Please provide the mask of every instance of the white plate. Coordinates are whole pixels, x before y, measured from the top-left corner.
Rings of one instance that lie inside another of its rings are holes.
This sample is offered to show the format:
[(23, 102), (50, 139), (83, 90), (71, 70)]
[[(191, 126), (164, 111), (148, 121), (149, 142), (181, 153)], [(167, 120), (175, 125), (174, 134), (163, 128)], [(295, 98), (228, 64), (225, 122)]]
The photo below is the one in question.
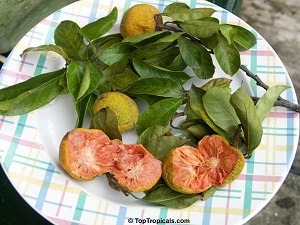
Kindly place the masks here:
[[(58, 146), (63, 135), (74, 127), (76, 118), (71, 99), (67, 94), (57, 98), (50, 104), (34, 112), (24, 115), (12, 117), (1, 117), (0, 124), (0, 157), (1, 163), (10, 180), (22, 197), (38, 212), (53, 223), (58, 224), (116, 224), (140, 224), (143, 218), (148, 223), (158, 219), (182, 219), (183, 224), (242, 224), (251, 218), (265, 206), (282, 184), (291, 166), (297, 147), (299, 131), (299, 114), (281, 107), (274, 107), (271, 113), (263, 122), (264, 134), (261, 144), (255, 151), (251, 159), (247, 160), (245, 167), (238, 179), (224, 188), (218, 189), (215, 195), (205, 202), (199, 201), (185, 209), (179, 210), (143, 203), (130, 197), (126, 197), (108, 187), (105, 177), (101, 177), (89, 182), (81, 182), (71, 179), (61, 168), (58, 162)], [(17, 83), (39, 74), (56, 70), (64, 66), (63, 60), (54, 53), (30, 53), (22, 59), (18, 56), (25, 48), (53, 43), (53, 31), (62, 20), (72, 20), (82, 26), (108, 14), (114, 6), (118, 6), (120, 19), (124, 10), (139, 2), (125, 0), (103, 1), (83, 0), (68, 6), (56, 12), (43, 20), (24, 36), (11, 53), (0, 74), (0, 88)], [(260, 35), (244, 22), (232, 14), (216, 6), (201, 0), (185, 2), (192, 7), (213, 7), (218, 11), (213, 15), (223, 22), (241, 25), (257, 34), (258, 44), (250, 50), (242, 53), (242, 62), (269, 85), (284, 84), (292, 85), (291, 81), (283, 64), (270, 46)], [(233, 78), (235, 86), (243, 81), (247, 83), (248, 91), (260, 97), (264, 91), (256, 86), (255, 82), (246, 78), (240, 70)], [(297, 102), (295, 93), (292, 87), (281, 96), (293, 102)], [(174, 1), (156, 1), (150, 2), (162, 11), (164, 7)], [(132, 143), (136, 140), (132, 132), (124, 136), (125, 142)], [(218, 69), (219, 76), (223, 76), (222, 72)]]

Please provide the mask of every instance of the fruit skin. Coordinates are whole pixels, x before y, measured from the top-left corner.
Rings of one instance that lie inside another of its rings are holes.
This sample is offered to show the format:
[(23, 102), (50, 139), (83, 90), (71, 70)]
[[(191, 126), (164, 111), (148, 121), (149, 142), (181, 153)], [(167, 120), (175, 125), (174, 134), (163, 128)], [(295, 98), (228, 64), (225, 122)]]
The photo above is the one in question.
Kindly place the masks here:
[(99, 165), (94, 161), (97, 157), (97, 151), (101, 150), (106, 145), (110, 143), (110, 140), (106, 134), (100, 130), (94, 129), (77, 128), (67, 133), (63, 138), (60, 144), (59, 151), (59, 160), (60, 164), (65, 170), (69, 175), (78, 180), (91, 180), (97, 176), (105, 172), (108, 172), (110, 169), (103, 166)]
[(93, 108), (93, 115), (94, 115), (100, 110), (106, 107), (108, 107), (115, 113), (118, 120), (118, 129), (120, 133), (123, 133), (128, 131), (132, 129), (135, 125), (138, 119), (139, 115), (139, 111), (137, 106), (135, 102), (128, 96), (120, 92), (107, 92), (100, 95), (95, 102)]
[(163, 163), (163, 169), (162, 176), (169, 187), (176, 191), (187, 194), (193, 194), (203, 192), (212, 186), (219, 187), (223, 187), (237, 178), (243, 169), (246, 160), (240, 150), (230, 146), (226, 139), (219, 135), (206, 135), (198, 144), (198, 149), (188, 146), (179, 147), (169, 152)]
[[(155, 7), (151, 5), (147, 4), (137, 4), (126, 10), (122, 18), (120, 26), (120, 32), (123, 38), (126, 38), (132, 36), (146, 33), (150, 32), (154, 32), (156, 29), (156, 22), (154, 18), (155, 15), (160, 14), (159, 10)], [(159, 19), (162, 24), (162, 18), (160, 15)]]

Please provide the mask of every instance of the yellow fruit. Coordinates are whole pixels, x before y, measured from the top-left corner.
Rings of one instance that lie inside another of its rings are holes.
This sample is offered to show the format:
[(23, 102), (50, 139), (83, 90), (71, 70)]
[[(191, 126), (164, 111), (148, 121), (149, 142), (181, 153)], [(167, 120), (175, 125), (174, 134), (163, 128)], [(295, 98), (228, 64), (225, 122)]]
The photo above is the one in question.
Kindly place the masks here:
[(162, 176), (170, 188), (182, 193), (191, 194), (203, 192), (212, 186), (219, 187), (223, 187), (237, 178), (243, 169), (246, 160), (240, 150), (230, 146), (226, 139), (218, 135), (207, 135), (198, 144), (198, 149), (188, 146), (179, 147), (169, 152), (163, 163), (163, 171)]
[(132, 129), (135, 125), (137, 121), (139, 114), (138, 108), (135, 102), (128, 96), (122, 93), (118, 92), (107, 92), (100, 95), (95, 102), (93, 108), (93, 113), (94, 115), (100, 110), (104, 108), (109, 107), (116, 115), (118, 122), (118, 128), (120, 133), (123, 133)]
[[(124, 14), (121, 21), (120, 28), (120, 32), (123, 37), (124, 38), (132, 36), (146, 33), (155, 31), (156, 29), (156, 22), (154, 16), (160, 13), (157, 8), (151, 5), (147, 4), (137, 4), (128, 9)], [(161, 22), (162, 18), (160, 15), (159, 19)]]

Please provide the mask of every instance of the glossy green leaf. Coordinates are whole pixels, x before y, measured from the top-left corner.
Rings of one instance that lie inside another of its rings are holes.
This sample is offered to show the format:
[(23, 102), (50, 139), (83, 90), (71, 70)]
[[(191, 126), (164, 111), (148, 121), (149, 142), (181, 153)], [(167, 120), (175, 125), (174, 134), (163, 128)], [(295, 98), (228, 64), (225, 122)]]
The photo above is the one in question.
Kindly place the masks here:
[(100, 110), (93, 116), (92, 121), (91, 127), (94, 128), (102, 130), (110, 139), (117, 139), (122, 140), (122, 138), (121, 134), (118, 130), (118, 121), (116, 116), (114, 112), (108, 107), (107, 107)]
[(162, 15), (170, 17), (174, 20), (177, 21), (183, 21), (194, 20), (199, 19), (205, 17), (210, 17), (215, 11), (214, 9), (210, 8), (198, 8), (190, 9), (190, 7), (184, 3), (180, 3), (176, 2), (177, 3), (172, 3), (165, 7), (165, 8)]
[(166, 206), (166, 207), (180, 209), (185, 208), (191, 205), (200, 199), (199, 195), (195, 194), (185, 194), (177, 192), (173, 190), (165, 184), (159, 184), (154, 188), (149, 191), (147, 191), (145, 196), (140, 200), (143, 200), (149, 202)]
[(146, 78), (140, 79), (138, 80), (129, 87), (126, 91), (128, 93), (134, 95), (136, 94), (139, 95), (143, 94), (159, 96), (164, 97), (181, 97), (183, 94), (183, 89), (181, 85), (176, 81), (172, 79), (168, 78), (158, 78), (154, 77), (156, 78)]
[(234, 44), (229, 44), (226, 38), (220, 33), (219, 34), (219, 40), (218, 44), (213, 50), (215, 54), (217, 60), (220, 66), (225, 73), (232, 76), (239, 70), (241, 63), (240, 55), (238, 50)]
[[(64, 89), (59, 83), (60, 76), (64, 74), (55, 73), (55, 75), (50, 79), (38, 85), (33, 85), (34, 82), (29, 82), (30, 85), (32, 85), (30, 89), (25, 88), (26, 82), (21, 83), (17, 86), (11, 86), (7, 88), (0, 90), (1, 99), (0, 104), (0, 115), (14, 116), (23, 114), (28, 113), (41, 107), (49, 103), (57, 97)], [(11, 92), (18, 87), (22, 88), (15, 93)]]
[(113, 64), (107, 68), (104, 72), (105, 76), (110, 83), (111, 87), (115, 90), (124, 91), (132, 84), (136, 81), (138, 80), (139, 76), (135, 73), (129, 68), (128, 69), (127, 65), (121, 62), (116, 62), (118, 63)]
[(42, 74), (32, 77), (29, 79), (11, 86), (10, 86), (0, 89), (0, 101), (7, 101), (7, 100), (16, 98), (21, 94), (24, 92), (29, 92), (34, 89), (53, 79), (59, 78), (63, 76), (64, 76), (65, 72), (66, 72), (66, 68), (64, 68), (59, 70), (52, 72)]
[(212, 36), (205, 38), (200, 38), (201, 44), (208, 49), (212, 50), (213, 49), (218, 45), (218, 33), (214, 33)]
[(122, 37), (118, 34), (114, 35), (110, 35), (102, 37), (93, 41), (88, 45), (90, 52), (91, 57), (89, 58), (94, 61), (98, 59), (106, 49), (117, 43), (123, 42), (121, 41), (123, 40)]
[(231, 97), (231, 89), (227, 84), (222, 86), (218, 86), (212, 87), (206, 91), (206, 92), (203, 96), (203, 104), (206, 111), (208, 115), (215, 124), (219, 127), (226, 132), (226, 136), (228, 140), (232, 143), (235, 134), (238, 126), (240, 122), (233, 107), (232, 106), (229, 101)]
[(122, 62), (126, 63), (128, 62), (128, 58), (131, 53), (135, 48), (133, 45), (126, 43), (121, 42), (119, 43), (114, 44), (104, 51), (99, 57), (99, 59), (108, 65), (111, 65), (117, 62)]
[(74, 22), (69, 20), (65, 20), (60, 23), (55, 30), (54, 35), (55, 44), (63, 49), (70, 59), (75, 60), (83, 61), (88, 59), (88, 49), (85, 43), (84, 44), (84, 39), (82, 35), (79, 33), (80, 27)]
[(155, 32), (150, 32), (142, 34), (132, 36), (125, 38), (124, 38), (123, 42), (128, 43), (138, 44), (143, 43), (141, 44), (153, 43), (153, 42), (170, 34), (171, 34), (170, 32), (166, 31), (153, 31)]
[(205, 48), (200, 44), (187, 39), (188, 38), (181, 37), (179, 38), (178, 39), (178, 43), (181, 54), (182, 57), (185, 63), (193, 69), (197, 77), (201, 78), (202, 79), (207, 79), (212, 77), (215, 71), (215, 67), (212, 60), (211, 56)]
[(20, 56), (23, 57), (25, 53), (26, 54), (32, 51), (52, 51), (58, 54), (64, 58), (66, 61), (68, 58), (68, 56), (64, 50), (59, 46), (51, 44), (47, 45), (43, 45), (36, 47), (34, 47), (26, 48)]
[(80, 83), (79, 91), (77, 96), (76, 101), (77, 101), (81, 98), (85, 97), (86, 96), (95, 90), (98, 86), (103, 75), (103, 74), (100, 68), (96, 65), (88, 61), (85, 65), (85, 66), (82, 79)]
[(243, 86), (240, 87), (240, 88), (235, 91), (232, 95), (230, 99), (230, 102), (234, 108), (238, 117), (241, 122), (241, 123), (245, 138), (247, 147), (246, 154), (249, 156), (251, 156), (253, 150), (255, 150), (259, 144), (260, 144), (263, 132), (262, 124), (260, 119), (256, 112), (256, 109), (253, 101), (249, 95), (246, 92)]
[(237, 32), (238, 31), (231, 26), (226, 24), (221, 24), (220, 27), (220, 31), (222, 34), (227, 40), (229, 44), (232, 44), (236, 36)]
[(139, 136), (142, 132), (143, 132), (149, 127), (155, 125), (157, 125), (166, 126), (171, 118), (182, 103), (182, 99), (180, 98), (168, 98), (157, 102), (146, 109), (140, 116), (138, 120), (136, 125), (136, 129)]
[(209, 116), (206, 111), (203, 104), (203, 99), (202, 99), (205, 92), (204, 90), (193, 85), (192, 86), (189, 92), (188, 93), (189, 99), (189, 103), (191, 108), (200, 118), (204, 120), (206, 124), (207, 124), (217, 133), (224, 137), (226, 137), (226, 132), (215, 124), (213, 121)]
[(183, 11), (190, 9), (190, 8), (186, 3), (178, 2), (174, 2), (169, 4), (164, 8), (163, 13), (171, 13)]
[(289, 88), (290, 88), (290, 86), (284, 85), (278, 85), (268, 88), (268, 89), (261, 98), (260, 98), (255, 107), (256, 108), (256, 112), (261, 121), (268, 115), (273, 107), (275, 102), (282, 92)]
[(202, 86), (201, 85), (201, 89), (205, 90), (206, 91), (213, 87), (218, 86), (229, 85), (232, 81), (233, 80), (223, 77), (219, 78), (215, 78), (210, 80)]
[(181, 84), (183, 84), (188, 81), (191, 77), (186, 73), (182, 71), (173, 71), (165, 69), (161, 67), (155, 66), (153, 66), (149, 64), (141, 62), (135, 59), (133, 59), (133, 64), (134, 68), (140, 76), (140, 77), (145, 78), (156, 78), (154, 77), (161, 78), (169, 78), (174, 80)]
[(209, 17), (204, 17), (197, 20), (188, 20), (184, 22), (180, 23), (180, 25), (184, 32), (185, 32), (190, 35), (201, 38), (207, 38), (211, 36), (219, 31), (219, 20), (215, 18)]
[(118, 11), (117, 7), (114, 7), (112, 11), (106, 16), (99, 19), (93, 22), (88, 24), (80, 29), (79, 33), (90, 41), (95, 39), (105, 34), (115, 25), (118, 15)]
[(142, 144), (146, 149), (158, 159), (162, 161), (163, 161), (167, 153), (171, 150), (177, 147), (181, 146), (185, 144), (190, 141), (187, 139), (183, 139), (179, 137), (177, 137), (171, 134), (171, 129), (164, 126), (159, 125), (155, 125), (148, 128), (140, 135), (138, 140), (137, 141), (138, 144)]
[(90, 101), (93, 99), (93, 96), (94, 95), (90, 94), (88, 95), (76, 102), (74, 102), (75, 108), (77, 115), (76, 126), (74, 127), (78, 128), (83, 127), (84, 120), (86, 115), (89, 110)]
[(80, 62), (71, 61), (67, 69), (66, 75), (67, 81), (67, 85), (68, 89), (74, 100), (75, 101), (77, 100), (79, 95), (79, 91), (81, 87), (82, 79), (83, 79), (84, 71), (85, 64)]
[(245, 51), (253, 47), (257, 42), (256, 36), (250, 31), (245, 28), (244, 28), (240, 26), (234, 25), (229, 25), (232, 27), (237, 31), (234, 41), (240, 52), (241, 51)]

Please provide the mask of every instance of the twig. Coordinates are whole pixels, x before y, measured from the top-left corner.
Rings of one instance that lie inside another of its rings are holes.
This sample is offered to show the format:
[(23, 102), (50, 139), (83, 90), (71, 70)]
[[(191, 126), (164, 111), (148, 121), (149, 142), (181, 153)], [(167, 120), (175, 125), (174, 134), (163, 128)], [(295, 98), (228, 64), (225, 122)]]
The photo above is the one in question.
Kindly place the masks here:
[(238, 148), (238, 143), (240, 136), (240, 135), (242, 131), (242, 126), (243, 125), (239, 124), (236, 132), (234, 136), (234, 140), (232, 146), (236, 148)]
[[(300, 113), (300, 106), (285, 99), (279, 96), (275, 104), (277, 105), (275, 106), (280, 106), (285, 107), (294, 111)], [(257, 85), (267, 90), (269, 89), (269, 86), (264, 83), (258, 76), (250, 71), (245, 65), (241, 65), (240, 68), (240, 69), (246, 73), (246, 75), (255, 80)], [(168, 30), (174, 32), (182, 32), (182, 29), (180, 29), (174, 26), (170, 26), (166, 24), (160, 23), (158, 15), (156, 16), (155, 17), (157, 30)], [(197, 38), (186, 33), (184, 33), (183, 36), (188, 38), (193, 41), (195, 41), (201, 44), (202, 44), (200, 39)], [(167, 22), (173, 24), (174, 24), (178, 26), (179, 25), (174, 22)], [(210, 53), (213, 54), (215, 53), (211, 50)]]
[[(279, 96), (277, 100), (274, 105), (275, 106), (280, 106), (288, 108), (294, 111), (299, 113), (300, 111), (300, 106), (285, 99)], [(240, 68), (241, 70), (245, 72), (247, 76), (248, 76), (254, 80), (255, 80), (257, 85), (267, 90), (269, 89), (269, 86), (264, 83), (260, 78), (249, 70), (245, 65), (241, 65)]]

